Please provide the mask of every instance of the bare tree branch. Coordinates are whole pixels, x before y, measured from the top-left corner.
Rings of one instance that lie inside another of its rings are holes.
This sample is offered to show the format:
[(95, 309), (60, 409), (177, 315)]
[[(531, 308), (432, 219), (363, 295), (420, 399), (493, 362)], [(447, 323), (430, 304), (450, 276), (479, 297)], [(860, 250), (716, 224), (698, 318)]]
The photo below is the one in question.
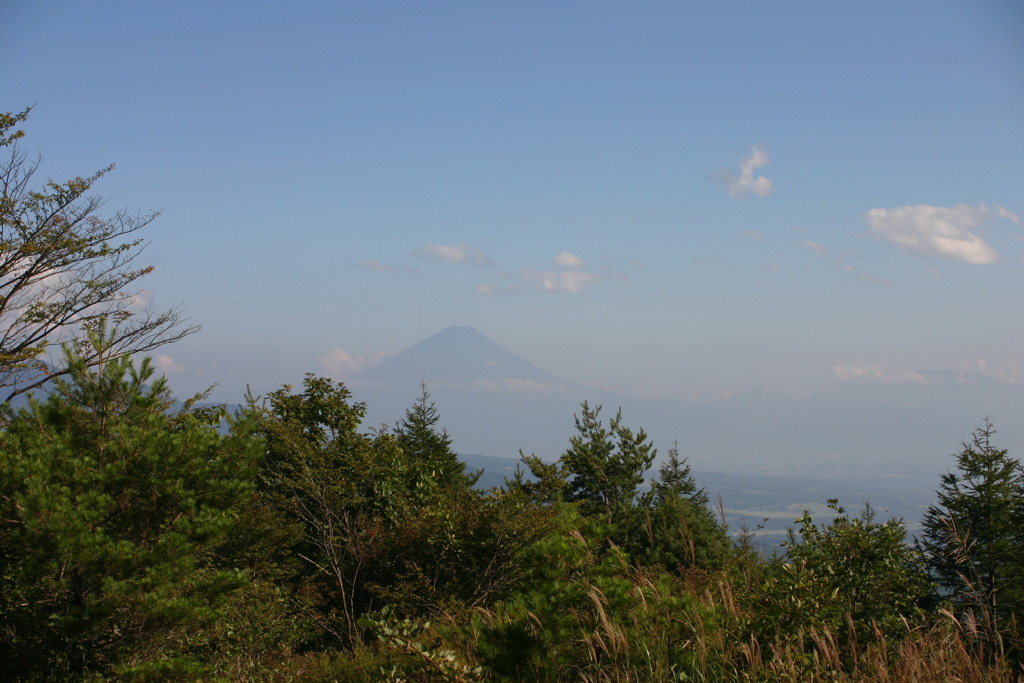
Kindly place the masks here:
[[(14, 128), (30, 113), (28, 108), (19, 114), (0, 114), (0, 148), (9, 148), (6, 158), (0, 161), (0, 280), (0, 387), (4, 392), (2, 403), (68, 372), (62, 349), (67, 344), (77, 345), (100, 320), (107, 320), (117, 329), (107, 358), (147, 352), (196, 332), (200, 327), (188, 324), (178, 307), (161, 312), (140, 304), (142, 291), (136, 282), (152, 271), (152, 267), (132, 268), (133, 263), (148, 243), (134, 235), (156, 219), (158, 212), (134, 214), (122, 211), (106, 218), (98, 214), (105, 201), (88, 194), (96, 182), (114, 168), (109, 166), (86, 178), (77, 177), (62, 183), (51, 180), (38, 185), (34, 179), (40, 164), (19, 149), (17, 141), (24, 133)], [(84, 356), (89, 364), (101, 361), (86, 350)]]

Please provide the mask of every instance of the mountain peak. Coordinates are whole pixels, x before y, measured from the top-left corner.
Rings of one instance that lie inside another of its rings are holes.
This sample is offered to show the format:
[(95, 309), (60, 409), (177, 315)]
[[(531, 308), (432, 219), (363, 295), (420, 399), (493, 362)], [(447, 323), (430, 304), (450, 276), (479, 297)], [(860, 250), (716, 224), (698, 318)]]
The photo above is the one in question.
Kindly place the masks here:
[(450, 326), (414, 345), (360, 375), (360, 379), (399, 385), (423, 381), (435, 384), (472, 384), (515, 381), (544, 384), (569, 384), (565, 381), (514, 355), (471, 326)]
[(439, 332), (423, 341), (442, 337), (454, 339), (471, 339), (473, 338), (482, 339), (492, 343), (491, 340), (473, 327), (464, 325), (462, 326), (450, 326), (443, 329)]

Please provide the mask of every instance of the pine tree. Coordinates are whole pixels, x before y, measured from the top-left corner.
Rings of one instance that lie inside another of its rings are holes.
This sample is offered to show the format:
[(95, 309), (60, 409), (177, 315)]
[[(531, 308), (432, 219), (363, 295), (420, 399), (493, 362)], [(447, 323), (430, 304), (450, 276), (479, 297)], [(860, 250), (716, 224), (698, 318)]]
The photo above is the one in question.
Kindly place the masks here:
[(465, 475), (465, 465), (452, 449), (452, 441), (446, 429), (438, 429), (440, 415), (428, 391), (427, 385), (424, 381), (421, 385), (421, 393), (415, 402), (406, 412), (402, 420), (397, 423), (394, 430), (399, 445), (405, 454), (429, 470), (431, 476), (443, 487), (472, 485), (479, 476)]
[(943, 474), (937, 494), (937, 503), (929, 508), (925, 516), (922, 544), (928, 558), (928, 564), (948, 596), (963, 607), (981, 608), (989, 618), (1002, 618), (1014, 614), (1019, 618), (1024, 615), (1024, 552), (1020, 549), (1024, 538), (1024, 471), (1019, 461), (1009, 456), (1007, 449), (996, 448), (991, 442), (996, 429), (987, 419), (956, 455), (957, 471)]
[(249, 584), (246, 575), (233, 567), (221, 568), (216, 561), (218, 548), (233, 531), (237, 511), (251, 493), (251, 470), (259, 445), (251, 439), (218, 433), (216, 413), (175, 410), (163, 379), (155, 377), (148, 359), (137, 366), (122, 355), (95, 364), (91, 359), (102, 357), (110, 339), (101, 324), (90, 335), (91, 348), (84, 359), (75, 351), (68, 352), (69, 381), (57, 380), (49, 397), (11, 415), (0, 437), (0, 678), (8, 680), (147, 675), (163, 678), (203, 676), (203, 645), (215, 638), (203, 630), (218, 617), (217, 608)]
[(677, 441), (669, 451), (667, 460), (659, 467), (659, 477), (645, 497), (643, 528), (640, 533), (633, 535), (636, 555), (647, 563), (664, 565), (669, 568), (684, 567), (716, 568), (721, 566), (730, 555), (732, 546), (725, 526), (710, 509), (707, 492), (702, 488), (698, 489), (686, 458), (681, 458)]
[(561, 457), (561, 462), (569, 476), (566, 500), (581, 502), (584, 514), (602, 516), (613, 525), (625, 521), (635, 505), (641, 484), (656, 455), (656, 451), (642, 428), (636, 434), (622, 424), (621, 409), (609, 421), (607, 429), (599, 417), (601, 406), (592, 408), (585, 401), (581, 406), (581, 414), (575, 416), (576, 434), (570, 438), (570, 447)]

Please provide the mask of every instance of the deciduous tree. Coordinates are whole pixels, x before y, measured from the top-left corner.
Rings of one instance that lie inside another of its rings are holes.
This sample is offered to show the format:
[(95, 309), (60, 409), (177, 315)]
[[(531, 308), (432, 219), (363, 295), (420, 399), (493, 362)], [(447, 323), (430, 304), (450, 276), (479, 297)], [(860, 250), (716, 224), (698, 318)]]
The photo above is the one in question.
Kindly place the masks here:
[(799, 532), (790, 531), (786, 547), (788, 557), (775, 561), (761, 585), (756, 588), (755, 619), (763, 636), (770, 640), (777, 634), (794, 635), (824, 628), (843, 636), (856, 635), (855, 642), (867, 643), (879, 636), (895, 638), (906, 634), (906, 619), (913, 619), (931, 587), (920, 554), (905, 543), (906, 529), (901, 520), (875, 521), (873, 509), (867, 505), (859, 516), (851, 516), (833, 498), (828, 505), (837, 514), (832, 523), (817, 525), (807, 511), (799, 520)]
[[(123, 211), (104, 217), (99, 212), (105, 201), (89, 194), (95, 183), (114, 167), (108, 166), (87, 177), (77, 177), (67, 181), (36, 182), (39, 164), (18, 147), (24, 132), (15, 128), (28, 117), (28, 109), (17, 114), (0, 114), (0, 148), (8, 154), (0, 162), (0, 386), (2, 402), (71, 371), (61, 350), (63, 344), (81, 341), (76, 358), (87, 365), (150, 350), (179, 339), (199, 329), (185, 324), (178, 308), (160, 312), (142, 305), (136, 282), (153, 269), (133, 265), (146, 243), (135, 235), (153, 221), (158, 213), (134, 214)], [(85, 339), (101, 320), (109, 320), (114, 334), (103, 356), (97, 355)]]
[[(426, 409), (425, 431), (411, 430), (397, 436), (387, 431), (359, 432), (365, 406), (354, 402), (345, 385), (308, 375), (299, 394), (287, 386), (269, 395), (268, 407), (249, 406), (258, 415), (266, 447), (260, 475), (262, 496), (301, 526), (302, 539), (294, 546), (306, 569), (295, 592), (315, 593), (310, 605), (320, 626), (343, 648), (355, 647), (365, 635), (361, 617), (390, 603), (401, 613), (429, 613), (452, 606), (482, 607), (499, 597), (523, 572), (523, 556), (534, 540), (547, 531), (547, 517), (521, 495), (495, 491), (484, 494), (464, 485), (445, 486), (437, 477), (437, 433), (430, 429), (433, 412)], [(420, 407), (430, 407), (425, 395)]]

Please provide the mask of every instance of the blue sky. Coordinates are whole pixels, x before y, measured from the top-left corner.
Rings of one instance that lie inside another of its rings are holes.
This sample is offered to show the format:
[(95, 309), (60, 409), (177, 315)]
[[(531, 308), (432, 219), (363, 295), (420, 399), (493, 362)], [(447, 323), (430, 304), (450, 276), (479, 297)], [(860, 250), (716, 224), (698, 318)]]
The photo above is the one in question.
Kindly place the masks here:
[(1017, 2), (296, 2), (59, 2), (15, 0), (0, 8), (0, 111), (34, 105), (23, 146), (44, 155), (42, 174), (62, 179), (118, 164), (96, 187), (111, 209), (162, 209), (142, 259), (157, 268), (143, 283), (156, 308), (179, 304), (204, 331), (160, 352), (159, 363), (181, 394), (218, 382), (224, 400), (298, 380), (308, 371), (345, 377), (450, 325), (472, 325), (513, 352), (568, 379), (632, 393), (707, 400), (754, 388), (808, 393), (838, 382), (919, 382), (925, 370), (976, 371), (1005, 382), (1024, 382), (1024, 223), (1024, 6)]

